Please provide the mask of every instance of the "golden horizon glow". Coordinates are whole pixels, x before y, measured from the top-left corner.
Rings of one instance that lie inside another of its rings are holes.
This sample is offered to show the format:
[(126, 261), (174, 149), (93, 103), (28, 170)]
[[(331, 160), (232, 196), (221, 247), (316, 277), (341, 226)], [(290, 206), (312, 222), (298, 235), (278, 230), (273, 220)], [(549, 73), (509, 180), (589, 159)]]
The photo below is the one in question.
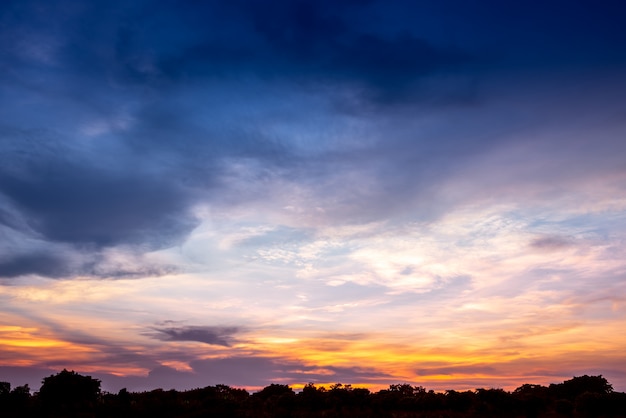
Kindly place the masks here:
[[(602, 373), (622, 363), (626, 336), (616, 330), (626, 329), (626, 287), (610, 278), (623, 274), (626, 251), (617, 241), (607, 244), (576, 226), (553, 230), (531, 226), (523, 210), (513, 205), (469, 206), (460, 208), (427, 225), (416, 223), (373, 223), (335, 229), (323, 227), (307, 241), (286, 245), (273, 241), (241, 256), (237, 252), (244, 241), (281, 231), (267, 225), (248, 226), (244, 213), (235, 221), (226, 216), (221, 222), (209, 218), (187, 240), (185, 249), (160, 251), (145, 257), (181, 264), (186, 252), (197, 261), (187, 271), (138, 279), (96, 280), (85, 277), (54, 281), (35, 276), (16, 279), (13, 286), (0, 286), (0, 296), (8, 310), (0, 315), (0, 367), (65, 368), (112, 375), (121, 379), (134, 377), (147, 385), (160, 374), (204, 384), (202, 370), (215, 370), (220, 379), (228, 379), (219, 365), (230, 360), (257, 362), (266, 376), (254, 376), (255, 382), (265, 379), (300, 387), (310, 380), (321, 386), (342, 383), (379, 390), (393, 383), (408, 383), (436, 390), (467, 389), (493, 385), (511, 390), (524, 383), (547, 384), (580, 372)], [(200, 254), (205, 246), (223, 256), (223, 264), (213, 270), (203, 270)], [(556, 225), (562, 225), (561, 214), (547, 206), (542, 216)], [(583, 210), (606, 210), (624, 205), (607, 197), (607, 202)], [(593, 215), (572, 211), (567, 217)], [(217, 237), (224, 241), (214, 244), (206, 241)]]

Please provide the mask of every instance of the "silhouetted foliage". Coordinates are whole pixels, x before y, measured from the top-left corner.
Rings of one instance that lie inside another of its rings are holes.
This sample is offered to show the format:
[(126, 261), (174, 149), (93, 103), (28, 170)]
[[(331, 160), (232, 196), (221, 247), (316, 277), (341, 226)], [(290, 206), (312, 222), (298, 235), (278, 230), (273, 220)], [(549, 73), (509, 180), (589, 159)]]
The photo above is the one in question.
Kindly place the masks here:
[(89, 376), (84, 376), (72, 371), (65, 370), (55, 375), (44, 378), (38, 396), (45, 411), (52, 415), (67, 416), (73, 416), (78, 414), (83, 411), (94, 409), (101, 393), (100, 385), (100, 381)]
[(309, 383), (304, 386), (298, 397), (300, 407), (306, 409), (310, 411), (318, 411), (325, 408), (325, 394), (326, 390), (324, 387), (318, 388), (313, 383)]
[(468, 391), (463, 392), (459, 392), (452, 390), (448, 390), (446, 393), (445, 404), (447, 408), (453, 411), (462, 412), (468, 411), (470, 407), (474, 404), (476, 400), (475, 393)]
[(11, 386), (10, 382), (8, 382), (0, 381), (0, 399), (4, 399), (3, 397), (8, 395), (9, 394), (11, 390)]
[(31, 397), (30, 389), (28, 385), (18, 386), (11, 390), (11, 384), (8, 382), (0, 382), (0, 416), (13, 417), (26, 417), (31, 416), (31, 413), (34, 406)]
[(507, 412), (515, 410), (515, 406), (514, 399), (511, 394), (501, 389), (477, 389), (476, 394), (481, 412), (485, 415), (497, 416), (501, 416)]
[[(255, 409), (262, 411), (272, 411), (272, 416), (283, 417), (287, 417), (291, 416), (291, 411), (295, 409), (296, 399), (296, 393), (287, 385), (275, 384), (271, 384), (260, 391), (252, 395), (252, 399)], [(266, 414), (258, 416), (268, 416)]]
[(396, 384), (374, 393), (365, 388), (355, 388), (348, 384), (335, 383), (328, 388), (309, 383), (298, 394), (286, 384), (272, 384), (251, 395), (246, 390), (223, 385), (209, 386), (186, 391), (156, 389), (151, 391), (136, 393), (123, 389), (116, 393), (101, 393), (99, 380), (64, 370), (61, 373), (45, 378), (40, 391), (32, 396), (27, 385), (12, 388), (8, 382), (0, 382), (0, 418), (50, 417), (114, 418), (193, 418), (208, 417), (231, 418), (311, 418), (315, 417), (386, 418), (457, 418), (471, 417), (550, 418), (564, 417), (587, 418), (611, 418), (626, 417), (626, 393), (614, 392), (611, 385), (601, 376), (581, 376), (547, 387), (539, 385), (525, 384), (510, 392), (500, 389), (477, 389), (473, 391), (461, 391), (449, 390), (441, 393), (408, 384)]
[(582, 376), (576, 377), (559, 384), (552, 384), (549, 386), (549, 390), (558, 397), (573, 401), (580, 395), (586, 392), (601, 394), (607, 394), (613, 391), (612, 385), (601, 375), (597, 376), (592, 376), (584, 375)]
[(567, 416), (571, 416), (574, 410), (574, 406), (573, 402), (567, 399), (559, 399), (557, 400), (556, 400), (554, 405), (554, 409), (558, 414)]
[(517, 403), (518, 409), (524, 412), (525, 416), (528, 418), (534, 418), (539, 416), (539, 414), (545, 411), (549, 402), (549, 389), (543, 385), (525, 384), (515, 389), (512, 395)]

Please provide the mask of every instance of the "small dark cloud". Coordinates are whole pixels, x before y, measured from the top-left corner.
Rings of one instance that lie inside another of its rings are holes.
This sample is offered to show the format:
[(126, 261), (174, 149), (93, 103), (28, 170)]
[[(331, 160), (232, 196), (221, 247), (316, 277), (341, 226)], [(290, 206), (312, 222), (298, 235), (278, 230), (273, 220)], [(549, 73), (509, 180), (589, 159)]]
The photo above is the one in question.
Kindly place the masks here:
[(191, 341), (200, 342), (212, 345), (218, 345), (228, 347), (231, 345), (234, 335), (240, 332), (240, 328), (236, 327), (202, 326), (182, 326), (178, 327), (157, 327), (153, 328), (157, 333), (151, 335), (155, 338), (165, 341)]
[(539, 237), (531, 241), (530, 246), (536, 249), (546, 251), (553, 251), (562, 250), (574, 246), (575, 244), (571, 238), (560, 236), (545, 236)]
[(415, 270), (414, 266), (408, 265), (410, 266), (406, 266), (400, 273), (402, 275), (409, 275), (413, 274), (414, 270)]

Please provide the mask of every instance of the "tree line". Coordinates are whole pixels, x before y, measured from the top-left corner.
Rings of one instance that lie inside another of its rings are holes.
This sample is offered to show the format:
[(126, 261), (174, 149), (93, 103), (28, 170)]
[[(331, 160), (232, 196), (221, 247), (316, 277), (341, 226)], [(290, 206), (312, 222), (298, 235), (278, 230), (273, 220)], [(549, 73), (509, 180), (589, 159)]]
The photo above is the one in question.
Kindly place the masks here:
[(408, 384), (395, 384), (376, 392), (339, 383), (326, 387), (309, 383), (298, 393), (286, 384), (272, 384), (255, 393), (225, 385), (219, 385), (183, 391), (156, 389), (151, 391), (133, 392), (123, 389), (116, 393), (101, 391), (101, 381), (72, 371), (64, 370), (57, 374), (44, 378), (40, 390), (32, 394), (28, 385), (13, 387), (7, 382), (0, 382), (0, 417), (13, 418), (43, 417), (48, 418), (144, 418), (172, 418), (227, 417), (238, 418), (311, 418), (315, 417), (400, 418), (422, 417), (427, 418), (500, 417), (522, 418), (563, 417), (626, 417), (626, 394), (614, 391), (611, 384), (601, 376), (578, 376), (560, 383), (547, 385), (525, 384), (510, 392), (495, 388), (463, 391), (450, 390), (439, 392)]

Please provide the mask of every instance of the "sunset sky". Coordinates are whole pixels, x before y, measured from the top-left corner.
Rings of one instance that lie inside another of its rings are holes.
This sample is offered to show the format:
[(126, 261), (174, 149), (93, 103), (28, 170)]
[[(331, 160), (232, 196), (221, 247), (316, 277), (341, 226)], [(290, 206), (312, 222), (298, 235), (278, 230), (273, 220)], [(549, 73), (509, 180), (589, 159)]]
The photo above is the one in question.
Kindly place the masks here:
[(511, 390), (525, 383), (550, 384), (583, 374), (604, 375), (618, 391), (626, 391), (626, 9), (623, 1), (557, 1), (269, 0), (145, 1), (7, 0), (0, 2), (0, 380), (38, 390), (42, 378), (66, 368), (101, 379), (104, 390), (186, 389), (218, 384), (255, 389), (275, 382), (288, 385), (347, 383), (376, 390), (397, 382), (438, 390), (498, 387)]

